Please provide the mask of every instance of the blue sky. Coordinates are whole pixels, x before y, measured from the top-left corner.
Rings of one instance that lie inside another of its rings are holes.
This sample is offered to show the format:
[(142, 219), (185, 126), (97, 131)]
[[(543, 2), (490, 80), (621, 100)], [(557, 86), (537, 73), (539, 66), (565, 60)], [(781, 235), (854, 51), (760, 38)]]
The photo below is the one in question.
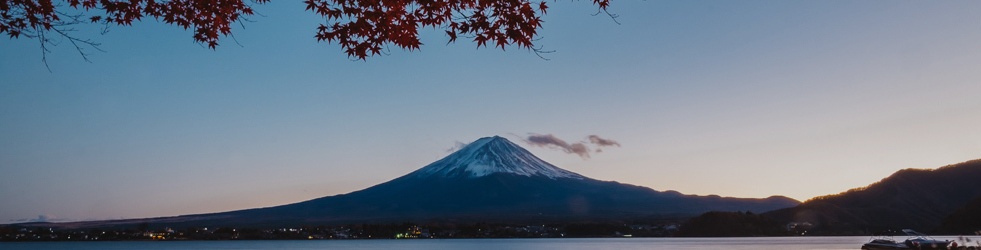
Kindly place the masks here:
[(587, 176), (691, 194), (754, 197), (784, 195), (801, 200), (867, 185), (903, 168), (930, 168), (981, 158), (981, 70), (981, 1), (616, 1), (609, 11), (620, 15), (619, 26), (586, 2), (552, 2), (538, 43), (553, 51), (546, 61), (523, 49), (475, 49), (475, 44), (462, 40), (446, 46), (447, 37), (438, 30), (424, 31), (422, 51), (408, 52), (393, 48), (389, 55), (352, 62), (337, 45), (317, 43), (313, 37), (319, 17), (303, 11), (303, 3), (283, 1), (255, 7), (262, 15), (233, 31), (240, 46), (227, 37), (215, 52), (192, 42), (190, 31), (148, 20), (129, 27), (114, 27), (104, 36), (88, 25), (79, 34), (101, 42), (105, 52), (92, 52), (88, 64), (67, 43), (55, 48), (47, 57), (52, 73), (41, 62), (36, 40), (3, 38), (0, 47), (0, 224), (42, 216), (63, 220), (149, 217), (211, 212), (277, 205), (357, 190), (401, 176), (445, 156), (455, 144), (498, 134), (515, 141), (530, 133), (551, 134), (569, 141), (580, 141), (593, 134), (618, 141), (623, 147), (607, 149), (587, 160), (552, 149), (523, 145), (546, 161)]

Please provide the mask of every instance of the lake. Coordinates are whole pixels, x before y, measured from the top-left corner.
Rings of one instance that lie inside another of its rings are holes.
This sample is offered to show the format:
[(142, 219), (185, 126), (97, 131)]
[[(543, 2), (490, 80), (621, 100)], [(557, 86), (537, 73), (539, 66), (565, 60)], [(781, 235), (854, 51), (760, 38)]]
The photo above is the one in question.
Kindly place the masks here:
[[(728, 249), (743, 250), (778, 249), (782, 250), (793, 249), (811, 250), (822, 249), (859, 249), (861, 245), (870, 239), (865, 236), (852, 236), (848, 237), (756, 237), (734, 238), (573, 238), (551, 239), (428, 239), (406, 240), (290, 240), (250, 241), (133, 241), (111, 242), (0, 242), (0, 249), (8, 250), (21, 249), (75, 249), (79, 250), (96, 249), (212, 249), (221, 250), (225, 249), (258, 250), (285, 249), (440, 249), (494, 250), (513, 249), (668, 249), (676, 250), (693, 249)], [(935, 237), (939, 239), (956, 239), (956, 237)]]

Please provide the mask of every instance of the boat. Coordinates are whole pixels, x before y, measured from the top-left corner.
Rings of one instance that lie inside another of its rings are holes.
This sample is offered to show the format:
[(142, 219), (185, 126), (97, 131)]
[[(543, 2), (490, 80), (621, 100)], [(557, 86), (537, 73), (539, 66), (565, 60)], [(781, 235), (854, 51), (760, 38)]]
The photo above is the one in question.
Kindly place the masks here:
[(935, 239), (929, 236), (910, 229), (903, 229), (902, 232), (906, 234), (908, 238), (902, 242), (898, 242), (893, 239), (891, 235), (873, 235), (870, 242), (863, 244), (861, 249), (872, 250), (903, 249), (951, 249), (954, 245), (953, 241), (945, 240), (943, 241)]
[(862, 245), (861, 249), (868, 250), (877, 250), (900, 249), (910, 249), (906, 244), (895, 241), (890, 233), (883, 233), (881, 234), (877, 234), (872, 236), (869, 242)]
[(954, 242), (949, 240), (940, 241), (942, 240), (937, 240), (929, 236), (915, 231), (910, 229), (903, 229), (902, 231), (910, 237), (904, 241), (905, 244), (911, 247), (911, 249), (949, 249)]

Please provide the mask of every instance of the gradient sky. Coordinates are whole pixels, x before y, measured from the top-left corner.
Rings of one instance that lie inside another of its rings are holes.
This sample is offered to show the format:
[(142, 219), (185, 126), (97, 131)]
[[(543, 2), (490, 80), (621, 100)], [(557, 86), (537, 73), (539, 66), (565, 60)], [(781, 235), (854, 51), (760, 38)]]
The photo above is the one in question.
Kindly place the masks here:
[[(619, 26), (586, 2), (552, 2), (539, 43), (554, 52), (548, 62), (525, 50), (475, 49), (474, 43), (461, 40), (448, 46), (443, 31), (424, 31), (422, 51), (391, 50), (389, 55), (356, 62), (346, 57), (337, 45), (317, 43), (313, 37), (319, 18), (297, 1), (277, 1), (256, 7), (263, 16), (232, 31), (241, 47), (227, 37), (215, 52), (193, 43), (190, 31), (148, 20), (130, 27), (114, 27), (105, 36), (87, 25), (80, 34), (99, 41), (106, 52), (93, 52), (86, 64), (67, 43), (55, 48), (47, 57), (52, 73), (43, 66), (37, 40), (0, 38), (0, 224), (46, 217), (55, 221), (164, 216), (224, 211), (277, 205), (354, 191), (401, 176), (448, 154), (447, 149), (486, 136), (501, 135), (524, 146), (548, 162), (586, 176), (690, 194), (753, 197), (784, 195), (801, 200), (868, 185), (904, 168), (933, 168), (981, 157), (981, 1), (615, 1), (610, 11), (620, 15)], [(528, 133), (551, 134), (574, 143), (593, 134), (619, 141), (622, 147), (607, 148), (589, 159), (519, 142)]]

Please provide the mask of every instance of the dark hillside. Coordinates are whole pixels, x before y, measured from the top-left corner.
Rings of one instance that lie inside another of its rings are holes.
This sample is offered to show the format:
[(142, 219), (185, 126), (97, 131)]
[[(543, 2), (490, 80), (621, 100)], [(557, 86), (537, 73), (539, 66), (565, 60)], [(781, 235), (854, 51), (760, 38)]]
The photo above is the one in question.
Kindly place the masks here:
[(966, 205), (957, 210), (946, 217), (938, 232), (945, 234), (958, 235), (981, 234), (981, 197), (977, 197)]
[(981, 197), (981, 160), (973, 160), (932, 170), (916, 169), (901, 170), (878, 182), (863, 188), (854, 189), (838, 194), (819, 197), (807, 201), (796, 207), (777, 210), (765, 214), (784, 223), (799, 222), (808, 222), (814, 225), (814, 233), (823, 234), (841, 234), (862, 235), (877, 231), (907, 228), (930, 232), (937, 229), (948, 215), (964, 206), (977, 197)]

